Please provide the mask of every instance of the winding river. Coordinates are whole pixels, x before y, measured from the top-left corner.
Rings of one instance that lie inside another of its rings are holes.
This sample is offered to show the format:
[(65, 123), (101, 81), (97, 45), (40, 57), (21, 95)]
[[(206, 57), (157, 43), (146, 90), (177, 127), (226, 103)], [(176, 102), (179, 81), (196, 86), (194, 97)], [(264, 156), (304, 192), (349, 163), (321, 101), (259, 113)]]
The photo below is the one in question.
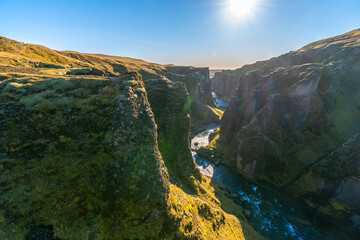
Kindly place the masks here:
[[(192, 152), (194, 159), (202, 174), (237, 196), (238, 202), (242, 208), (247, 210), (250, 223), (255, 227), (260, 234), (270, 239), (295, 239), (299, 240), (316, 239), (342, 240), (349, 239), (359, 239), (355, 236), (351, 236), (323, 218), (319, 217), (316, 211), (306, 205), (300, 200), (295, 198), (267, 183), (258, 183), (256, 185), (237, 174), (235, 170), (225, 166), (217, 166), (206, 159), (199, 157), (194, 150)], [(198, 147), (205, 146), (209, 143), (208, 138), (210, 133), (221, 126), (213, 125), (209, 125), (202, 128), (201, 132), (192, 138), (191, 148), (194, 149)], [(217, 98), (217, 96), (213, 95), (217, 99), (216, 103), (226, 103), (226, 101)]]

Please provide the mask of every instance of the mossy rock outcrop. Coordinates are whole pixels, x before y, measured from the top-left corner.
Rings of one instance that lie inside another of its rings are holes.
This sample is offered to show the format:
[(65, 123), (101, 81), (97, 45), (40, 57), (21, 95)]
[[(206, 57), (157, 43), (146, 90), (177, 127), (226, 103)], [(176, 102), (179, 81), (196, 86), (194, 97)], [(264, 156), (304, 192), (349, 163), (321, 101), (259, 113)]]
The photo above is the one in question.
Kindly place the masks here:
[(25, 79), (21, 81), (3, 83), (1, 108), (2, 116), (1, 120), (2, 130), (1, 141), (2, 157), (1, 162), (2, 188), (1, 208), (3, 219), (1, 226), (7, 235), (19, 240), (31, 226), (52, 226), (56, 237), (63, 239), (142, 239), (157, 238), (166, 219), (168, 206), (169, 182), (168, 175), (157, 145), (157, 132), (153, 114), (147, 99), (146, 91), (139, 79), (129, 79), (121, 83), (92, 79), (75, 80), (71, 79)]
[(158, 126), (159, 142), (159, 147), (168, 170), (173, 179), (191, 189), (195, 190), (194, 184), (192, 181), (193, 178), (200, 179), (201, 177), (200, 173), (195, 164), (190, 151), (190, 141), (189, 137), (190, 133), (190, 100), (184, 84), (180, 82), (172, 82), (164, 77), (157, 79), (152, 79), (144, 81), (146, 90), (147, 90), (150, 104), (155, 115), (156, 122)]
[(165, 77), (172, 81), (181, 82), (185, 84), (186, 89), (189, 94), (189, 104), (191, 116), (191, 125), (193, 131), (203, 125), (211, 123), (220, 123), (220, 121), (222, 114), (215, 110), (216, 106), (213, 97), (211, 93), (211, 82), (209, 78), (209, 68), (177, 67), (166, 67), (168, 71), (163, 73)]

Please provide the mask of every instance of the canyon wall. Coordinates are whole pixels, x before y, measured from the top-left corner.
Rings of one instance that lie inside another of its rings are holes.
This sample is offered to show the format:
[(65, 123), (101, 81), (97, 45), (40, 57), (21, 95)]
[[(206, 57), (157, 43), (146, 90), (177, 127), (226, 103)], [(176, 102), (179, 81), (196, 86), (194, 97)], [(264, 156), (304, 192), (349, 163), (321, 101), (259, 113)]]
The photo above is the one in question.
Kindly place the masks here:
[(95, 79), (12, 79), (1, 83), (1, 109), (3, 114), (1, 119), (2, 179), (2, 196), (1, 201), (3, 221), (1, 230), (20, 237), (29, 226), (34, 231), (52, 228), (58, 238), (65, 239), (84, 239), (102, 236), (121, 239), (143, 239), (142, 234), (154, 238), (159, 235), (167, 215), (169, 188), (169, 178), (157, 145), (157, 132), (154, 117), (147, 99), (145, 88), (138, 78), (128, 76), (127, 81), (117, 82)]
[(102, 55), (55, 51), (41, 46), (22, 43), (0, 37), (0, 156), (0, 238), (9, 239), (208, 239), (263, 239), (246, 221), (240, 210), (226, 213), (218, 196), (225, 198), (224, 192), (215, 191), (208, 180), (201, 176), (192, 158), (189, 145), (191, 123), (203, 124), (201, 109), (211, 109), (213, 105), (207, 69), (169, 66), (148, 63), (140, 60)]
[(310, 205), (338, 220), (350, 221), (350, 225), (359, 228), (359, 209), (360, 195), (350, 196), (347, 191), (358, 192), (357, 185), (360, 175), (360, 158), (358, 152), (358, 136), (360, 129), (360, 29), (345, 34), (313, 43), (293, 52), (268, 60), (245, 66), (237, 70), (218, 73), (213, 82), (213, 86), (220, 86), (221, 93), (229, 97), (228, 84), (233, 88), (235, 84), (237, 88), (221, 121), (220, 144), (226, 151), (241, 174), (249, 178), (268, 181), (305, 200)]

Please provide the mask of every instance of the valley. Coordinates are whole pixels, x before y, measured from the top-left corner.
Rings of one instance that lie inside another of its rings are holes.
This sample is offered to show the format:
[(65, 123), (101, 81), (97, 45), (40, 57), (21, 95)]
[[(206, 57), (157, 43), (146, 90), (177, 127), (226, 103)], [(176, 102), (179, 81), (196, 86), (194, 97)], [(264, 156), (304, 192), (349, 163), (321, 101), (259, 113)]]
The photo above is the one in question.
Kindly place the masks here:
[(33, 240), (78, 239), (82, 240), (143, 239), (249, 240), (256, 239), (358, 239), (360, 232), (360, 29), (309, 44), (295, 51), (233, 70), (210, 70), (206, 68), (157, 64), (133, 58), (55, 50), (39, 45), (24, 43), (0, 36), (0, 239)]

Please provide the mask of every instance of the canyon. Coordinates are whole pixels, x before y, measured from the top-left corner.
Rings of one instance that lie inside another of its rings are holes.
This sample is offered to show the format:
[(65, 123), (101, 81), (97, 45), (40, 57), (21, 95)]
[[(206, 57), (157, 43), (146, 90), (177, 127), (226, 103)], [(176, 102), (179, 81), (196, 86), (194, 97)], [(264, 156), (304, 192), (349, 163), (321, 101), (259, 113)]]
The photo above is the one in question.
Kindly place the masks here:
[(269, 60), (246, 65), (239, 69), (217, 72), (212, 80), (212, 89), (217, 95), (230, 99), (230, 103), (223, 116), (217, 142), (199, 152), (205, 156), (215, 156), (229, 160), (241, 175), (249, 179), (268, 182), (305, 201), (308, 205), (342, 225), (359, 230), (360, 199), (359, 190), (360, 163), (359, 146), (360, 114), (359, 108), (360, 100), (359, 87), (360, 67), (360, 29), (348, 33), (312, 43), (300, 49)]
[[(202, 68), (157, 64), (131, 58), (53, 50), (39, 45), (27, 44), (0, 36), (0, 236), (4, 239), (247, 239), (340, 239), (342, 235), (354, 240), (360, 233), (360, 91), (360, 29), (342, 35), (312, 43), (296, 51), (234, 70), (217, 71), (211, 79), (209, 68)], [(307, 211), (317, 216), (310, 219), (302, 214)]]

